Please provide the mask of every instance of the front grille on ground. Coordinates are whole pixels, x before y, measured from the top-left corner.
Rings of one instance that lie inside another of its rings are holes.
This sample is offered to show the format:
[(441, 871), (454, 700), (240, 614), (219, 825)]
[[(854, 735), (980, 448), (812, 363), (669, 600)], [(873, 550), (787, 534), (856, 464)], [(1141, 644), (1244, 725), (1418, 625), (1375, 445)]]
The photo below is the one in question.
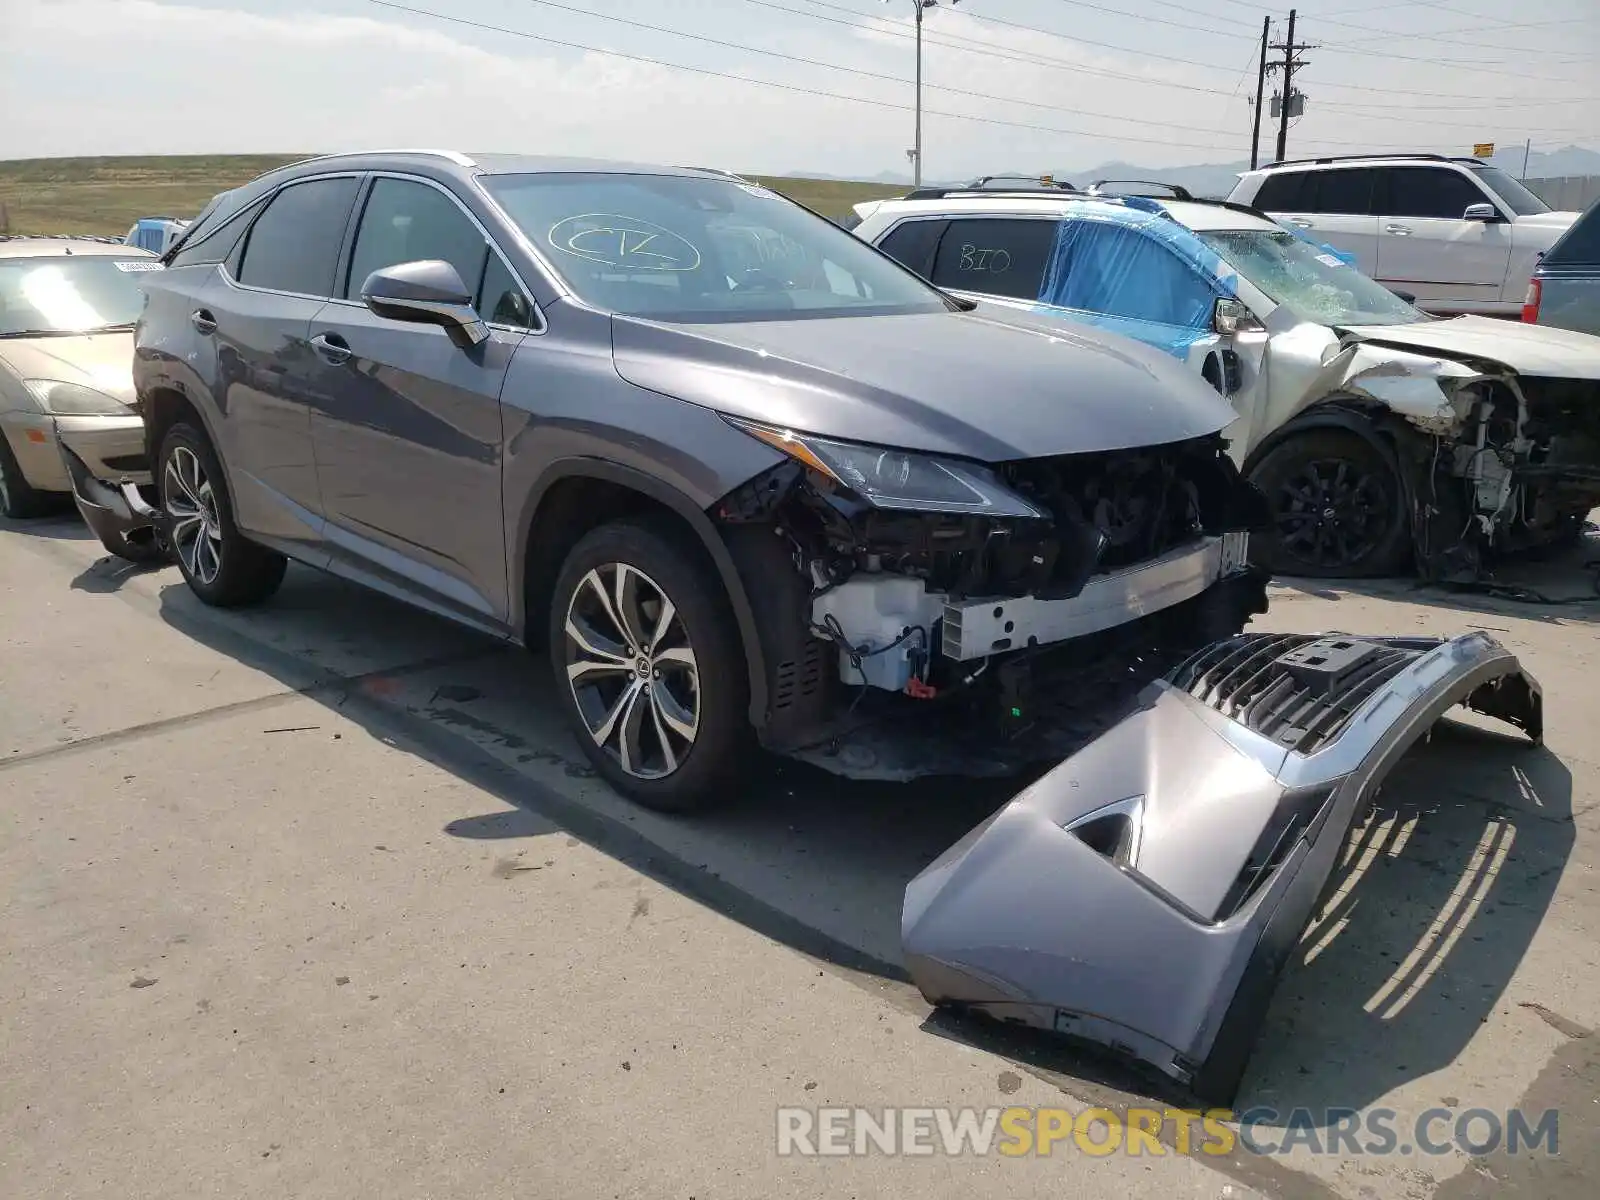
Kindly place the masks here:
[(1312, 753), (1336, 738), (1362, 703), (1423, 653), (1421, 649), (1395, 646), (1351, 636), (1242, 634), (1206, 649), (1183, 663), (1168, 677), (1171, 682), (1233, 720), (1299, 753)]

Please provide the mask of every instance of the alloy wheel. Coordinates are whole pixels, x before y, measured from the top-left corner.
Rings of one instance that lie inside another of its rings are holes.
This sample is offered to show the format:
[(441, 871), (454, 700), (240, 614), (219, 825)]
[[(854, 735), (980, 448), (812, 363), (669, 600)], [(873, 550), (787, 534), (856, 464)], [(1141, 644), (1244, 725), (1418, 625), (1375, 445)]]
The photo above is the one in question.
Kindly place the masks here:
[(1282, 548), (1299, 561), (1325, 568), (1349, 568), (1359, 563), (1375, 550), (1395, 516), (1388, 492), (1377, 475), (1359, 464), (1342, 458), (1305, 461), (1281, 486), (1276, 521)]
[(10, 485), (5, 464), (2, 457), (0, 459), (0, 514), (9, 514), (11, 507), (11, 496)]
[(570, 597), (564, 624), (566, 675), (577, 708), (592, 739), (629, 775), (642, 779), (664, 778), (676, 771), (694, 745), (699, 727), (701, 694), (697, 660), (685, 626), (674, 602), (654, 579), (626, 563), (605, 563), (585, 573)]
[(163, 487), (166, 510), (171, 520), (171, 542), (189, 575), (204, 586), (214, 582), (221, 568), (222, 530), (214, 489), (197, 455), (187, 446), (177, 445), (167, 460)]

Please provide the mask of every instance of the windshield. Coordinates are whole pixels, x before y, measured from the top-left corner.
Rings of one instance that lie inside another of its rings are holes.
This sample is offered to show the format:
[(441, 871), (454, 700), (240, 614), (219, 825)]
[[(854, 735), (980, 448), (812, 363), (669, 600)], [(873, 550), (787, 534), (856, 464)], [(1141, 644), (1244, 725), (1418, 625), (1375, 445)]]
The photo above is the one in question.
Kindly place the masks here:
[(0, 259), (0, 337), (13, 337), (79, 333), (132, 326), (140, 314), (144, 300), (139, 285), (140, 273), (160, 265), (152, 257), (124, 258), (109, 255), (51, 256)]
[(1201, 232), (1197, 234), (1234, 269), (1275, 302), (1286, 306), (1301, 319), (1329, 325), (1408, 324), (1427, 319), (1418, 310), (1332, 254), (1285, 231), (1256, 229)]
[(847, 231), (759, 186), (723, 179), (619, 173), (539, 173), (484, 177), (483, 185), (581, 299), (612, 312), (681, 321), (753, 320), (950, 311), (955, 303)]
[(1522, 183), (1499, 168), (1487, 166), (1469, 168), (1483, 183), (1495, 193), (1519, 216), (1534, 215), (1552, 211), (1550, 207)]

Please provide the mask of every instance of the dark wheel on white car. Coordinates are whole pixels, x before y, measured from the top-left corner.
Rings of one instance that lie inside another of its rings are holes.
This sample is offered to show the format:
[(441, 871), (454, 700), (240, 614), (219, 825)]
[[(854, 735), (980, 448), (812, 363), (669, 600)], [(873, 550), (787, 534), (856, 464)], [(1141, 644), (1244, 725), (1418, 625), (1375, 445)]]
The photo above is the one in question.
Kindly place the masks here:
[(1272, 527), (1256, 541), (1266, 565), (1276, 574), (1331, 578), (1360, 578), (1404, 573), (1411, 558), (1410, 530), (1403, 490), (1393, 464), (1376, 446), (1357, 433), (1337, 428), (1311, 428), (1292, 434), (1271, 449), (1250, 469), (1250, 479), (1264, 492), (1272, 512)]
[(589, 760), (613, 787), (644, 807), (682, 813), (724, 801), (744, 757), (748, 737), (746, 668), (736, 627), (720, 583), (696, 546), (666, 523), (646, 520), (606, 524), (585, 535), (568, 554), (552, 592), (548, 646), (561, 704)]
[(167, 433), (159, 455), (157, 475), (164, 509), (170, 519), (170, 545), (190, 589), (208, 606), (239, 607), (257, 603), (272, 595), (280, 585), (288, 563), (284, 556), (243, 538), (235, 525), (219, 459), (205, 434), (188, 423), (178, 423)]
[(35, 489), (27, 482), (4, 434), (0, 432), (0, 514), (11, 519), (24, 519), (44, 515), (51, 508), (51, 495)]

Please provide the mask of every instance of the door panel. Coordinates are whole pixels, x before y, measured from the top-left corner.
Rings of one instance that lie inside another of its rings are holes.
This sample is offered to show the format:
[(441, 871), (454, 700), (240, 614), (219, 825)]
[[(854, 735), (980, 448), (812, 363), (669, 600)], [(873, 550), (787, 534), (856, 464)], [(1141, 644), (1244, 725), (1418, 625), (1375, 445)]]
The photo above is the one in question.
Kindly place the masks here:
[(1415, 293), (1421, 306), (1447, 308), (1491, 306), (1499, 301), (1509, 267), (1512, 243), (1510, 222), (1466, 221), (1462, 215), (1469, 204), (1496, 203), (1492, 197), (1464, 173), (1444, 167), (1386, 167), (1378, 270), (1374, 278), (1388, 286)]
[(1374, 191), (1377, 173), (1372, 168), (1327, 168), (1306, 173), (1300, 186), (1293, 190), (1293, 207), (1280, 212), (1267, 208), (1317, 242), (1324, 242), (1355, 257), (1357, 268), (1371, 276), (1378, 270), (1380, 241)]
[(465, 614), (500, 621), (508, 612), (501, 495), (502, 430), (499, 396), (511, 357), (525, 335), (495, 328), (486, 342), (469, 350), (459, 349), (442, 329), (380, 318), (362, 306), (338, 302), (327, 305), (312, 323), (312, 336), (349, 350), (347, 360), (332, 363), (317, 355), (311, 370), (312, 424), (327, 522), (325, 535), (332, 558), (400, 581)]
[(321, 538), (322, 508), (306, 395), (298, 385), (313, 354), (307, 338), (311, 318), (326, 303), (359, 181), (353, 174), (292, 182), (267, 202), (235, 251), (237, 284), (220, 270), (202, 294), (194, 316), (198, 329), (214, 321), (209, 337), (217, 349), (212, 391), (222, 419), (218, 433), (241, 529), (308, 557)]
[[(462, 350), (441, 327), (380, 317), (354, 299), (330, 302), (310, 325), (312, 430), (327, 520), (326, 535), (334, 566), (396, 585), (425, 601), (480, 623), (499, 624), (509, 615), (501, 485), (503, 438), (500, 395), (511, 358), (526, 333), (492, 326), (488, 341)], [(410, 261), (437, 259), (451, 263), (486, 319), (508, 324), (533, 315), (523, 290), (475, 221), (445, 189), (413, 178), (375, 177), (358, 223), (343, 291), (356, 297), (369, 273)]]

